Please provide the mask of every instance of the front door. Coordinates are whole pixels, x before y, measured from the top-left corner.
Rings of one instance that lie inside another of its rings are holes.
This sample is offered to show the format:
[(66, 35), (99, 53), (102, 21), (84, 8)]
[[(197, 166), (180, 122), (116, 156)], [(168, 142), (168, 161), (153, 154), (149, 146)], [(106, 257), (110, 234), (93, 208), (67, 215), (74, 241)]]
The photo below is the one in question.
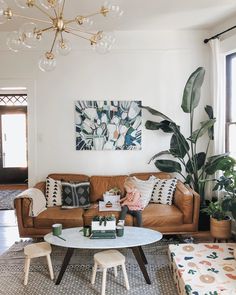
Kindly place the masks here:
[(26, 182), (28, 177), (27, 158), (27, 106), (0, 106), (0, 184), (11, 184), (22, 183)]

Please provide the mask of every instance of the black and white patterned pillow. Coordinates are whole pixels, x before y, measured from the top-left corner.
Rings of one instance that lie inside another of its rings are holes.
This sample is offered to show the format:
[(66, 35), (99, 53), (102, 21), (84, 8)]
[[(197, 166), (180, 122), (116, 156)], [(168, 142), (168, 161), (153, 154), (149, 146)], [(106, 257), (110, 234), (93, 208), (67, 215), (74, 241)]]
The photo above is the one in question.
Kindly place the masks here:
[(80, 207), (85, 208), (90, 206), (90, 198), (89, 200), (90, 192), (90, 183), (88, 182), (73, 183), (67, 182), (62, 182), (62, 208), (68, 209), (72, 208), (76, 208)]
[(51, 179), (53, 178), (47, 177), (46, 180), (46, 206), (48, 207), (61, 206), (62, 195), (61, 182), (62, 181)]
[(172, 205), (173, 196), (176, 188), (177, 183), (177, 179), (175, 178), (171, 179), (157, 179), (157, 180), (154, 186), (150, 202), (159, 204)]

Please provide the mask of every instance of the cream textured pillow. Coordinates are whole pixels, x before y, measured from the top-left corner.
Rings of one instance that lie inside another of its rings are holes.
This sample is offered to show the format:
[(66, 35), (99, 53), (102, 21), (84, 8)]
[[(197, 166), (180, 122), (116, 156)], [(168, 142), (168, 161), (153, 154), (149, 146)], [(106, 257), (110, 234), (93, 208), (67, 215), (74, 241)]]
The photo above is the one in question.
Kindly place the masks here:
[(177, 179), (176, 178), (170, 179), (159, 179), (157, 178), (155, 183), (154, 188), (152, 193), (150, 202), (159, 204), (172, 205), (173, 196), (176, 188), (177, 183)]
[(157, 179), (156, 177), (152, 175), (149, 179), (145, 181), (137, 178), (134, 176), (133, 178), (135, 185), (137, 189), (140, 193), (141, 197), (141, 200), (140, 200), (143, 207), (144, 208), (147, 206), (151, 198), (153, 189)]
[(61, 206), (62, 202), (62, 188), (61, 181), (52, 179), (53, 178), (47, 177), (46, 180), (46, 206), (48, 207)]

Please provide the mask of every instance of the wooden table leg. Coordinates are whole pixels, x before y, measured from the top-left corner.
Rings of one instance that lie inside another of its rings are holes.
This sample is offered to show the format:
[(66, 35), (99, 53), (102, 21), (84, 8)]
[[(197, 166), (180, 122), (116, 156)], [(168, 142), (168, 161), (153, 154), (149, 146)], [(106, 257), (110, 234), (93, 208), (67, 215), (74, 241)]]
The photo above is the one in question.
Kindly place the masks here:
[(60, 272), (58, 276), (55, 284), (58, 285), (59, 285), (68, 265), (70, 261), (72, 254), (73, 256), (74, 248), (68, 248), (62, 264)]
[(143, 250), (141, 246), (138, 246), (141, 256), (145, 265), (149, 264), (148, 263), (145, 255)]
[(143, 258), (141, 253), (139, 247), (133, 247), (131, 248), (134, 255), (139, 265), (141, 272), (142, 272), (147, 284), (151, 284), (151, 282), (145, 266)]

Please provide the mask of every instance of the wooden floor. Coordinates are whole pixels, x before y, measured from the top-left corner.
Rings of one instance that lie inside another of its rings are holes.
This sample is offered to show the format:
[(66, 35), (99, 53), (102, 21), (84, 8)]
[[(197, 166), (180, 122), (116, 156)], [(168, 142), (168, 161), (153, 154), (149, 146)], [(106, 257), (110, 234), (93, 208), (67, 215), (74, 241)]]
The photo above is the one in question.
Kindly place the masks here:
[(18, 232), (17, 223), (14, 210), (0, 210), (0, 255), (4, 252), (17, 241), (21, 240), (20, 239)]

